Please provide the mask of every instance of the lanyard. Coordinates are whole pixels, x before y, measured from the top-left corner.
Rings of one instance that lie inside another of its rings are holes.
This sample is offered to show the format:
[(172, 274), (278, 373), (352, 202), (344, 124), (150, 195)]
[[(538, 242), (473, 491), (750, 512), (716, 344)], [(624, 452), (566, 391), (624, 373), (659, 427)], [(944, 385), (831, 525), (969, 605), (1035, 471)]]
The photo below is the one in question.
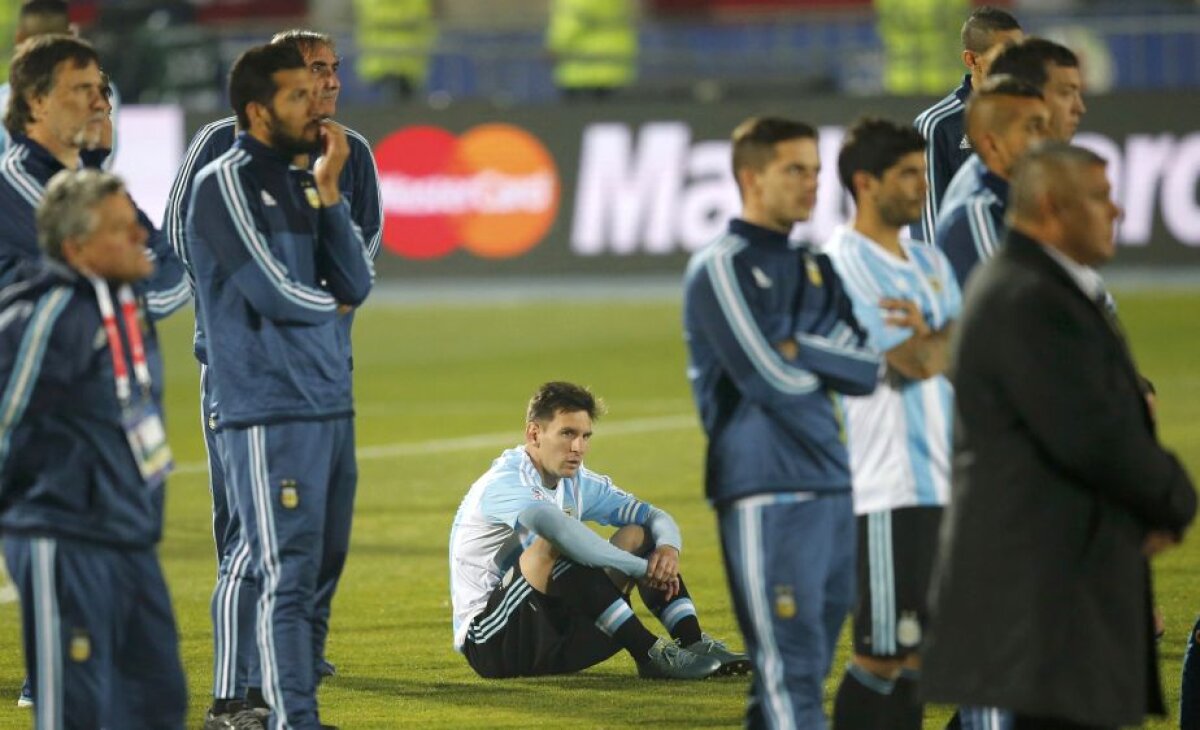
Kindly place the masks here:
[[(95, 291), (113, 362), (117, 396), (122, 405), (128, 405), (131, 397), (131, 384), (123, 347), (118, 328), (109, 287), (105, 280), (95, 277), (88, 277)], [(151, 384), (151, 376), (147, 365), (137, 311), (137, 307), (130, 285), (124, 284), (118, 290), (118, 299), (129, 345), (135, 378), (144, 391), (149, 391)]]

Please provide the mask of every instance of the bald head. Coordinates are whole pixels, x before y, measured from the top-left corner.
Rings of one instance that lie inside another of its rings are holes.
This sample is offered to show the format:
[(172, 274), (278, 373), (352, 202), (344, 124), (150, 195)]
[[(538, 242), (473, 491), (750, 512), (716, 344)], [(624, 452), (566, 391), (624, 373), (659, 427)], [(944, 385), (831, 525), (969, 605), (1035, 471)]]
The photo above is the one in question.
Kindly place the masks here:
[(1002, 75), (991, 77), (969, 98), (966, 109), (967, 133), (973, 147), (989, 170), (1004, 178), (1008, 177), (1016, 161), (1030, 145), (1042, 140), (1046, 135), (1050, 112), (1038, 89), (1029, 83)]
[(1105, 160), (1090, 150), (1061, 142), (1049, 141), (1034, 146), (1017, 163), (1012, 175), (1008, 209), (1008, 223), (1014, 229), (1060, 251), (1082, 265), (1097, 266), (1113, 256), (1114, 223), (1121, 211), (1111, 199), (1111, 186), (1107, 178)]

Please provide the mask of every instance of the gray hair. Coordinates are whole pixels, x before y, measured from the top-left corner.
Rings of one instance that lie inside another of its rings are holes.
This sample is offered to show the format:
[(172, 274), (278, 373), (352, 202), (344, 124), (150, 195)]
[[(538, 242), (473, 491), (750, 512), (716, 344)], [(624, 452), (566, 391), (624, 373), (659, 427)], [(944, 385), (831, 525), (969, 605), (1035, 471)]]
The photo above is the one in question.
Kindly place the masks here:
[(36, 212), (36, 221), (39, 244), (47, 256), (60, 261), (64, 260), (63, 245), (69, 238), (87, 238), (96, 230), (99, 218), (96, 209), (103, 201), (112, 195), (125, 192), (124, 183), (117, 176), (100, 170), (85, 169), (76, 171), (64, 170), (56, 174), (48, 184), (43, 198)]
[(1012, 173), (1009, 200), (1009, 220), (1040, 220), (1039, 202), (1044, 195), (1064, 195), (1077, 194), (1079, 187), (1074, 178), (1083, 168), (1094, 165), (1106, 166), (1106, 160), (1089, 149), (1075, 145), (1054, 141), (1044, 141), (1032, 147), (1017, 162)]

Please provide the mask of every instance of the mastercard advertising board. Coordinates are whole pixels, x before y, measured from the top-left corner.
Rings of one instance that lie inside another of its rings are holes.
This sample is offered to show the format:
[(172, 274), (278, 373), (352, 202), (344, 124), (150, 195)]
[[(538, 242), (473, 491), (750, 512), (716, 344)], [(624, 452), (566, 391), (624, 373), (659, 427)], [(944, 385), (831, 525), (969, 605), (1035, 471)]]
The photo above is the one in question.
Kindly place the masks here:
[(383, 244), (389, 252), (407, 259), (438, 259), (460, 249), (484, 259), (503, 259), (521, 256), (543, 241), (558, 212), (561, 186), (553, 157), (536, 137), (518, 127), (498, 123), (476, 126), (458, 135), (438, 127), (421, 125), (404, 128), (385, 137), (375, 148), (384, 218)]
[[(348, 110), (338, 118), (370, 139), (376, 155), (384, 214), (384, 249), (376, 265), (381, 277), (392, 278), (534, 276), (563, 274), (601, 276), (648, 272), (681, 276), (689, 255), (711, 241), (741, 209), (730, 167), (729, 132), (747, 116), (769, 114), (799, 118), (818, 127), (822, 171), (812, 220), (796, 229), (795, 237), (819, 245), (851, 210), (836, 174), (838, 149), (845, 127), (863, 113), (911, 121), (930, 99), (814, 97), (705, 104), (679, 101), (546, 105), (497, 110), (489, 107), (418, 108)], [(1200, 265), (1200, 133), (1194, 112), (1200, 97), (1185, 95), (1111, 95), (1091, 97), (1076, 142), (1101, 153), (1124, 215), (1117, 225), (1118, 265), (1153, 266)], [(188, 118), (193, 129), (209, 119)], [(1152, 105), (1154, 116), (1139, 112)]]

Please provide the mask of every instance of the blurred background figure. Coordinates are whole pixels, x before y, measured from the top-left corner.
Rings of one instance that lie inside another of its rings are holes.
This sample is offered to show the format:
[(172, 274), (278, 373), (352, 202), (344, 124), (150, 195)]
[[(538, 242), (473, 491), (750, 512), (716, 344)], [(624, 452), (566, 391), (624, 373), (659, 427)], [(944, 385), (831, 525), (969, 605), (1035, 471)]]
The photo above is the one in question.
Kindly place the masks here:
[(434, 0), (355, 0), (355, 38), (358, 48), (357, 73), (362, 80), (392, 100), (404, 101), (411, 98), (425, 87), (429, 69), (430, 55), (437, 41), (438, 33)]
[(971, 11), (970, 0), (874, 0), (879, 32), (884, 51), (883, 85), (886, 93), (898, 95), (925, 95), (942, 93), (958, 79), (959, 69), (947, 61), (958, 52), (959, 32), (963, 18)]
[(552, 0), (546, 38), (546, 47), (554, 60), (554, 81), (563, 97), (569, 100), (582, 98), (603, 99), (635, 81), (638, 50), (637, 0)]

